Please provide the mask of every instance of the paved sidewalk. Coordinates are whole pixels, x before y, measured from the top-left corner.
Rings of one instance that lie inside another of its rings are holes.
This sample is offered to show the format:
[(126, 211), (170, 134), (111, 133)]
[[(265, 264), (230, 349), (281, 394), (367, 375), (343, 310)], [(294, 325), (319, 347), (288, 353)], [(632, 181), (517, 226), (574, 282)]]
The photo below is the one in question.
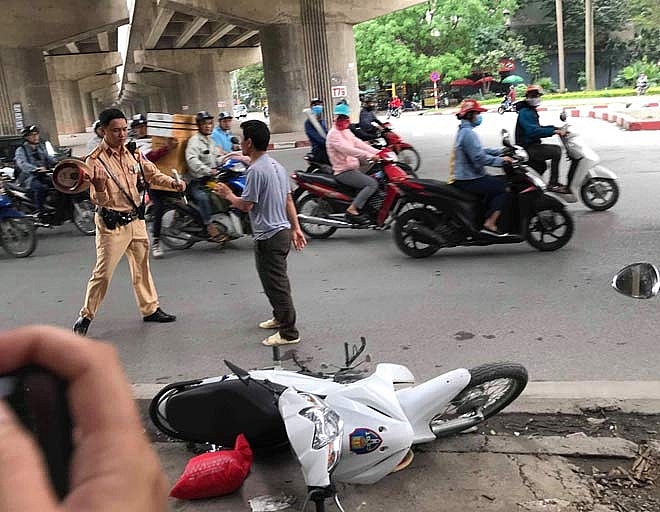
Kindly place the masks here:
[[(475, 433), (458, 435), (416, 447), (414, 459), (409, 467), (368, 486), (338, 484), (339, 496), (346, 511), (374, 512), (412, 510), (419, 512), (461, 511), (480, 512), (657, 512), (660, 508), (660, 489), (643, 483), (659, 477), (660, 382), (531, 382), (519, 399)], [(247, 478), (240, 490), (232, 495), (207, 500), (189, 501), (170, 500), (170, 510), (192, 512), (251, 512), (250, 500), (262, 496), (283, 497), (295, 501), (293, 507), (269, 510), (300, 510), (306, 491), (298, 463), (289, 452), (272, 457), (257, 457)], [(192, 456), (182, 443), (156, 442), (155, 446), (171, 482), (175, 482)], [(135, 393), (143, 411), (157, 386), (134, 386)], [(552, 432), (563, 420), (587, 426), (563, 430), (569, 435), (557, 435)]]

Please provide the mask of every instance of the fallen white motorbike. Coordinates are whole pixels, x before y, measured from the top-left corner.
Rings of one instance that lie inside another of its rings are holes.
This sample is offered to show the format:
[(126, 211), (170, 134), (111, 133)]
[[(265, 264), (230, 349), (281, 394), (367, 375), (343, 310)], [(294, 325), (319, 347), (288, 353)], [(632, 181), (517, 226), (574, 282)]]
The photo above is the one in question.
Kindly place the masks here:
[[(342, 511), (333, 482), (371, 484), (391, 473), (407, 466), (412, 459), (412, 446), (469, 429), (497, 413), (517, 398), (526, 386), (528, 376), (524, 366), (511, 363), (490, 363), (471, 369), (460, 368), (418, 384), (407, 367), (396, 364), (378, 364), (372, 375), (358, 367), (371, 357), (354, 364), (365, 348), (366, 340), (362, 338), (360, 347), (345, 344), (346, 364), (332, 373), (313, 372), (297, 359), (296, 351), (288, 351), (280, 359), (278, 347), (274, 348), (275, 367), (246, 371), (225, 360), (232, 373), (224, 376), (170, 384), (162, 389), (151, 401), (150, 416), (156, 427), (171, 437), (192, 442), (232, 446), (238, 433), (244, 433), (254, 450), (264, 452), (291, 445), (301, 465), (308, 492), (302, 511), (310, 501), (315, 504), (317, 512), (324, 511), (326, 500), (332, 499)], [(296, 371), (283, 369), (280, 363), (290, 359), (298, 366)]]
[[(616, 173), (600, 164), (600, 158), (596, 153), (569, 125), (565, 123), (566, 135), (560, 137), (565, 148), (570, 163), (568, 179), (571, 184), (570, 188), (571, 194), (556, 194), (557, 197), (567, 202), (577, 202), (578, 198), (589, 208), (596, 211), (602, 211), (611, 208), (617, 201), (619, 197), (619, 190)], [(567, 118), (566, 112), (562, 111), (559, 118), (565, 122)]]

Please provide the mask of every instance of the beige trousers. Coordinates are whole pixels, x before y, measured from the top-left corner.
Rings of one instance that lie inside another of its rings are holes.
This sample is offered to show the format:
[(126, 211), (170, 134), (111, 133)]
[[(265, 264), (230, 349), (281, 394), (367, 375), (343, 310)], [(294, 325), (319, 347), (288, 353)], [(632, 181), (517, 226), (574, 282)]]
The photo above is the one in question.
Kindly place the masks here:
[(155, 312), (159, 306), (157, 294), (150, 271), (149, 258), (149, 241), (145, 222), (141, 220), (136, 220), (124, 226), (118, 226), (113, 230), (108, 230), (99, 213), (95, 215), (96, 233), (96, 251), (97, 255), (96, 264), (88, 284), (84, 304), (79, 314), (92, 320), (104, 298), (116, 267), (124, 254), (126, 255), (129, 265), (135, 297), (142, 315), (147, 316)]

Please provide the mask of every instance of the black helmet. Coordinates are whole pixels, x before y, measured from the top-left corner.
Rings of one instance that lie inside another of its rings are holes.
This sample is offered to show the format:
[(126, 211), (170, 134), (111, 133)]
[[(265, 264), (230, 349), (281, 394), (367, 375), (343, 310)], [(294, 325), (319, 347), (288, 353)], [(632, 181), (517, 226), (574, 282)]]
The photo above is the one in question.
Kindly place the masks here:
[(200, 111), (196, 114), (195, 118), (195, 122), (198, 124), (206, 120), (213, 119), (214, 117), (207, 111)]
[(233, 119), (233, 115), (229, 112), (225, 111), (219, 113), (218, 118), (219, 121), (225, 119)]
[(142, 125), (147, 125), (147, 119), (145, 115), (143, 114), (137, 114), (133, 116), (131, 123), (131, 128), (135, 128)]
[(321, 105), (323, 105), (323, 100), (317, 97), (315, 97), (310, 100), (310, 106)]
[(28, 125), (30, 126), (26, 126), (21, 132), (22, 137), (26, 137), (31, 134), (35, 133), (39, 133), (39, 129), (37, 125)]

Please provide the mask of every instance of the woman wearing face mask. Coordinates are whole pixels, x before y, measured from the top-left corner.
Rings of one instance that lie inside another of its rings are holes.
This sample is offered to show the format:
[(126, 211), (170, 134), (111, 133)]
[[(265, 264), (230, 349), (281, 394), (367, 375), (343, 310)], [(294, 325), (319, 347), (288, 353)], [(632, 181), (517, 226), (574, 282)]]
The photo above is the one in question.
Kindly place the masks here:
[(562, 136), (566, 134), (565, 129), (549, 125), (544, 126), (540, 125), (537, 108), (540, 104), (543, 93), (541, 86), (531, 85), (526, 88), (525, 99), (517, 104), (518, 118), (515, 130), (516, 143), (522, 146), (529, 154), (529, 165), (542, 175), (547, 168), (546, 160), (551, 160), (550, 179), (548, 185), (548, 190), (557, 193), (569, 194), (570, 190), (566, 186), (559, 183), (559, 165), (561, 157), (561, 146), (552, 144), (542, 144), (540, 139), (550, 137), (556, 134)]
[(448, 182), (464, 191), (477, 195), (482, 196), (487, 207), (483, 228), (483, 232), (497, 236), (502, 235), (498, 228), (498, 222), (502, 213), (506, 211), (511, 199), (504, 180), (486, 173), (484, 166), (502, 167), (506, 163), (512, 163), (511, 157), (499, 157), (499, 148), (482, 148), (480, 141), (473, 129), (482, 123), (481, 113), (485, 111), (476, 100), (468, 99), (463, 102), (459, 111), (456, 115), (461, 122), (455, 142), (450, 165), (450, 178)]
[(326, 140), (326, 147), (335, 178), (338, 182), (359, 190), (353, 201), (346, 211), (346, 219), (350, 222), (367, 225), (370, 221), (359, 213), (378, 187), (378, 181), (360, 171), (360, 160), (379, 161), (377, 155), (378, 151), (367, 143), (357, 138), (350, 130), (350, 107), (345, 103), (340, 103), (335, 106), (334, 113), (336, 117), (333, 127), (329, 130)]

